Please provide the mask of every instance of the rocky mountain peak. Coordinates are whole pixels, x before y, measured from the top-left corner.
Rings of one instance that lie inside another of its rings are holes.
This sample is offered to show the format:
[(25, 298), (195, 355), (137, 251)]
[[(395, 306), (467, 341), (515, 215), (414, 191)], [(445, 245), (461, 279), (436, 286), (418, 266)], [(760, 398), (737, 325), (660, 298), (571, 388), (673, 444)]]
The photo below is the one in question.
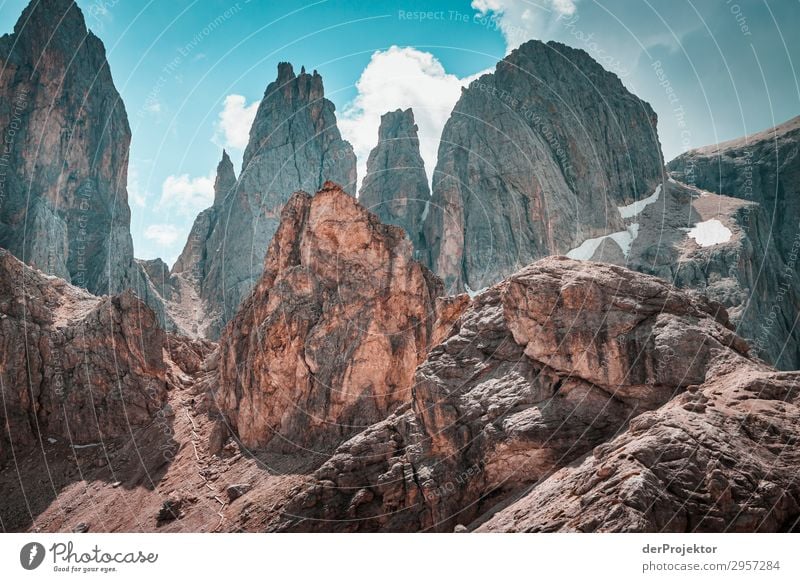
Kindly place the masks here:
[[(328, 180), (341, 184), (346, 191), (353, 192), (356, 182), (356, 161), (351, 145), (341, 138), (336, 122), (334, 104), (324, 97), (322, 78), (317, 72), (295, 74), (291, 63), (279, 63), (276, 80), (268, 85), (252, 126), (241, 173), (237, 181), (226, 153), (220, 163), (215, 188), (215, 212), (202, 212), (192, 230), (191, 255), (203, 257), (203, 267), (197, 271), (197, 293), (203, 302), (202, 313), (210, 337), (216, 338), (224, 325), (236, 312), (243, 298), (247, 296), (262, 274), (266, 250), (278, 226), (281, 211), (291, 194), (299, 190), (315, 192)], [(182, 260), (175, 267), (183, 271), (188, 263)], [(226, 217), (224, 221), (217, 221), (216, 214)]]
[[(322, 77), (315, 71), (311, 74), (306, 73), (304, 67), (300, 75), (296, 76), (291, 63), (283, 62), (278, 65), (278, 75), (275, 81), (268, 85), (250, 132), (250, 139), (243, 158), (245, 169), (253, 158), (263, 149), (268, 149), (276, 145), (280, 145), (291, 131), (294, 124), (310, 121), (312, 126), (322, 131), (331, 130), (331, 135), (322, 137), (326, 141), (341, 139), (333, 117), (335, 109), (333, 103), (324, 98), (324, 89)], [(315, 190), (320, 184), (308, 189)]]
[(371, 152), (367, 162), (367, 172), (359, 194), (359, 201), (385, 223), (401, 226), (407, 233), (418, 253), (425, 247), (422, 226), (425, 209), (430, 200), (430, 191), (419, 147), (418, 128), (415, 123), (413, 111), (409, 109), (397, 110), (382, 115), (378, 136), (378, 144)]
[(216, 169), (216, 176), (214, 186), (214, 206), (220, 206), (225, 198), (235, 189), (236, 183), (236, 177), (233, 164), (230, 158), (225, 150), (223, 150), (222, 157)]
[(452, 290), (481, 289), (498, 281), (533, 260), (548, 255), (565, 253), (586, 239), (625, 228), (618, 207), (649, 196), (663, 178), (663, 162), (656, 130), (657, 117), (649, 105), (629, 92), (614, 74), (605, 70), (585, 52), (555, 42), (528, 41), (508, 55), (491, 74), (482, 75), (465, 89), (444, 129), (433, 184), (432, 201), (424, 229), (432, 267)]
[(14, 33), (17, 37), (19, 43), (24, 46), (26, 51), (34, 51), (41, 53), (47, 50), (61, 51), (71, 57), (87, 39), (88, 34), (93, 41), (99, 42), (93, 34), (88, 32), (82, 12), (73, 0), (32, 0), (23, 11), (14, 28)]
[(442, 292), (441, 282), (412, 257), (412, 247), (400, 228), (383, 224), (335, 183), (328, 181), (313, 197), (303, 192), (294, 193), (282, 210), (281, 221), (267, 253), (263, 277), (220, 339), (220, 385), (215, 398), (245, 444), (293, 452), (307, 445), (327, 449), (346, 436), (382, 418), (397, 407), (410, 401), (413, 373), (430, 344), (436, 325), (436, 299)]

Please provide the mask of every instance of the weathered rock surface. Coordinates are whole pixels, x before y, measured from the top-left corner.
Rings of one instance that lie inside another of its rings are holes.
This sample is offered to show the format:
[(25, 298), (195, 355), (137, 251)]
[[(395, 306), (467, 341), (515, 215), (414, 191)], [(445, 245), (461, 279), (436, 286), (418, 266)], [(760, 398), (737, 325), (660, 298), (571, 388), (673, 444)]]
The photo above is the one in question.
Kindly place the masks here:
[(759, 203), (766, 211), (767, 225), (772, 233), (775, 244), (784, 260), (788, 263), (790, 255), (797, 256), (800, 239), (800, 122), (800, 115), (773, 128), (741, 138), (692, 150), (680, 155), (666, 166), (675, 179), (708, 191)]
[(0, 154), (0, 245), (30, 265), (98, 295), (115, 294), (131, 288), (156, 311), (162, 324), (171, 327), (158, 294), (151, 288), (140, 264), (134, 261), (127, 190), (127, 169), (131, 133), (124, 105), (114, 85), (102, 42), (87, 29), (82, 13), (73, 0), (43, 0), (31, 2), (20, 17), (12, 34), (0, 38), (0, 61), (5, 64), (0, 77), (0, 135), (5, 147)]
[(295, 451), (300, 447), (327, 449), (367, 426), (382, 419), (400, 405), (410, 401), (414, 369), (424, 359), (437, 323), (435, 300), (442, 292), (441, 282), (412, 257), (412, 245), (400, 228), (382, 224), (337, 185), (329, 182), (313, 197), (301, 192), (293, 195), (283, 210), (281, 224), (270, 245), (262, 279), (220, 338), (220, 375), (216, 401), (246, 446)]
[(736, 366), (724, 366), (705, 383), (691, 388), (660, 409), (639, 415), (622, 435), (598, 447), (581, 462), (558, 471), (517, 502), (493, 516), (477, 531), (530, 532), (568, 531), (667, 532), (796, 532), (800, 524), (800, 485), (796, 476), (800, 455), (800, 373), (779, 373), (736, 362)]
[(195, 220), (188, 239), (181, 254), (171, 270), (173, 274), (184, 274), (199, 282), (203, 280), (208, 274), (207, 265), (209, 258), (216, 250), (209, 247), (211, 234), (217, 226), (220, 213), (227, 197), (235, 193), (236, 179), (233, 163), (225, 150), (217, 167), (214, 188), (214, 201), (212, 206), (201, 212)]
[(433, 270), (443, 279), (449, 292), (488, 287), (536, 259), (568, 251), (585, 239), (621, 229), (623, 222), (615, 208), (650, 195), (663, 178), (663, 163), (656, 131), (656, 115), (648, 104), (629, 93), (615, 75), (605, 70), (586, 53), (555, 42), (528, 41), (499, 63), (494, 73), (482, 76), (465, 89), (444, 129), (433, 184), (432, 199), (424, 230)]
[(162, 355), (164, 336), (152, 311), (129, 291), (117, 296), (98, 298), (58, 278), (46, 275), (21, 263), (5, 250), (0, 250), (0, 364), (4, 405), (0, 423), (4, 428), (0, 436), (0, 459), (14, 451), (18, 453), (31, 445), (52, 438), (78, 445), (98, 445), (103, 439), (128, 434), (135, 427), (148, 423), (166, 401), (165, 365)]
[(426, 207), (430, 201), (430, 189), (419, 147), (418, 130), (414, 120), (413, 110), (409, 109), (387, 112), (382, 116), (379, 129), (378, 144), (370, 153), (367, 163), (367, 172), (359, 193), (359, 202), (370, 211), (376, 214), (383, 223), (403, 227), (414, 245), (415, 251), (420, 252), (426, 247), (423, 231), (423, 219)]
[[(748, 239), (740, 250), (728, 252), (730, 269), (738, 273), (739, 311), (743, 312), (742, 332), (753, 344), (760, 355), (781, 369), (800, 369), (800, 334), (795, 323), (800, 315), (800, 279), (797, 268), (800, 245), (800, 143), (800, 116), (776, 127), (742, 138), (690, 151), (670, 162), (667, 167), (675, 178), (701, 189), (725, 195), (717, 200), (733, 197), (743, 201), (734, 219)], [(708, 263), (722, 263), (716, 251), (711, 251), (715, 255)]]
[[(250, 138), (243, 160), (243, 169), (234, 190), (220, 201), (215, 224), (211, 227), (205, 245), (204, 275), (199, 284), (199, 295), (212, 311), (206, 316), (215, 318), (219, 322), (209, 328), (209, 336), (215, 339), (227, 321), (231, 319), (261, 276), (266, 252), (272, 237), (278, 227), (281, 209), (294, 191), (317, 191), (326, 180), (333, 180), (352, 193), (356, 183), (356, 161), (351, 145), (342, 139), (336, 124), (334, 104), (324, 97), (322, 78), (317, 72), (295, 74), (289, 62), (278, 65), (278, 78), (267, 87), (250, 132)], [(197, 231), (204, 230), (201, 223)]]
[(668, 182), (660, 201), (647, 206), (634, 220), (639, 224), (638, 235), (632, 243), (629, 255), (623, 264), (633, 269), (661, 277), (680, 287), (697, 289), (726, 307), (739, 334), (746, 338), (754, 349), (754, 353), (780, 369), (800, 369), (800, 331), (795, 324), (800, 304), (800, 278), (793, 266), (785, 263), (774, 242), (765, 208), (759, 204), (698, 190), (679, 183)]
[(542, 260), (474, 298), (448, 337), (432, 350), (417, 370), (412, 404), (349, 440), (316, 472), (311, 483), (291, 500), (284, 511), (283, 529), (338, 531), (451, 531), (459, 524), (466, 525), (614, 436), (642, 411), (655, 409), (693, 385), (704, 382), (717, 361), (746, 362), (747, 345), (729, 327), (725, 310), (695, 294), (679, 291), (661, 280), (621, 268), (557, 258)]

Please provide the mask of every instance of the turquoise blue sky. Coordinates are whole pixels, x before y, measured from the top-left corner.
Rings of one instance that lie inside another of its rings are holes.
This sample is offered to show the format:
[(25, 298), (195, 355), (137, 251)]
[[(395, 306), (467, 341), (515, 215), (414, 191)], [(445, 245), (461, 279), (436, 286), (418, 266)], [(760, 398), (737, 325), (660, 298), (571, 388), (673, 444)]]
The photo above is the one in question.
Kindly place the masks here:
[[(415, 106), (427, 166), (434, 164), (438, 133), (463, 84), (470, 76), (492, 67), (507, 51), (528, 38), (559, 41), (584, 49), (617, 74), (633, 92), (650, 102), (659, 116), (659, 131), (666, 160), (686, 149), (755, 132), (800, 114), (800, 88), (794, 69), (800, 55), (800, 3), (759, 1), (609, 0), (470, 0), (434, 2), (321, 0), (316, 2), (252, 0), (229, 2), (218, 0), (78, 0), (90, 28), (104, 41), (115, 82), (125, 101), (133, 133), (129, 187), (133, 217), (132, 229), (137, 257), (176, 259), (196, 214), (210, 203), (212, 172), (225, 146), (238, 166), (251, 116), (268, 83), (274, 79), (279, 60), (321, 72), (328, 97), (335, 103), (344, 135), (353, 142), (361, 164), (377, 136), (377, 115), (393, 108)], [(28, 0), (0, 0), (0, 33), (9, 32)]]

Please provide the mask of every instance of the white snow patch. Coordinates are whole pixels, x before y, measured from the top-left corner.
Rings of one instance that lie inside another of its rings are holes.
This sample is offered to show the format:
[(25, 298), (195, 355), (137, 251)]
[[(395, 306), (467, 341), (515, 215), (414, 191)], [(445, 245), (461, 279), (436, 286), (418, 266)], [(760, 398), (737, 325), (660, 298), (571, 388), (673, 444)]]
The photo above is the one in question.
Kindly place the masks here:
[(431, 201), (430, 202), (430, 198), (427, 198), (425, 206), (423, 212), (421, 216), (421, 223), (424, 223), (428, 215)]
[(687, 235), (692, 238), (702, 247), (707, 247), (728, 242), (732, 236), (732, 231), (725, 226), (717, 219), (711, 219), (703, 222), (696, 223), (694, 227), (688, 230)]
[(77, 445), (73, 444), (71, 445), (73, 449), (79, 449), (95, 447), (100, 446), (103, 444), (101, 443), (89, 443), (91, 444)]
[(585, 240), (580, 246), (568, 252), (567, 257), (578, 260), (590, 260), (597, 250), (602, 242), (607, 238), (612, 239), (620, 248), (627, 259), (633, 242), (638, 237), (639, 223), (632, 223), (626, 230), (595, 238)]
[(469, 286), (470, 285), (465, 284), (465, 290), (467, 294), (468, 294), (470, 298), (474, 298), (475, 297), (487, 289), (487, 287), (485, 287), (481, 289), (476, 290), (472, 290)]
[(659, 184), (653, 194), (641, 200), (639, 200), (629, 205), (618, 207), (621, 217), (624, 219), (632, 218), (640, 213), (649, 205), (657, 201), (660, 195), (663, 186)]

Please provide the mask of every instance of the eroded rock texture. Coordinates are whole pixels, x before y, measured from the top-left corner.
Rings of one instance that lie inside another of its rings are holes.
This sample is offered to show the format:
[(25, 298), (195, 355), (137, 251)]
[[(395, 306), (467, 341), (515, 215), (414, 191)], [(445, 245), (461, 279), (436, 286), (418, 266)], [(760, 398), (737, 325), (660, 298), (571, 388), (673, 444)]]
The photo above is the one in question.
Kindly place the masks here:
[[(797, 263), (800, 247), (800, 161), (798, 154), (800, 138), (800, 116), (774, 128), (739, 139), (690, 151), (670, 162), (667, 167), (676, 179), (711, 192), (741, 200), (742, 209), (733, 217), (748, 239), (740, 252), (728, 253), (732, 269), (742, 274), (736, 278), (745, 282), (741, 285), (740, 311), (746, 312), (742, 319), (742, 329), (760, 355), (782, 369), (800, 369), (800, 333), (796, 324), (800, 311), (800, 280), (797, 273)], [(708, 262), (720, 263), (719, 258), (715, 257)]]
[(165, 365), (162, 355), (164, 336), (152, 311), (130, 291), (114, 296), (99, 298), (58, 278), (46, 275), (21, 263), (6, 251), (0, 249), (0, 365), (4, 406), (0, 418), (3, 428), (0, 438), (0, 460), (13, 450), (18, 454), (31, 445), (51, 439), (64, 440), (75, 445), (85, 445), (127, 434), (133, 429), (149, 422), (166, 401)]
[(598, 447), (581, 462), (558, 471), (517, 502), (499, 512), (480, 527), (478, 531), (527, 532), (563, 531), (670, 532), (796, 532), (800, 524), (800, 485), (797, 478), (800, 435), (800, 374), (775, 372), (737, 362), (735, 366), (722, 366), (707, 382), (693, 387), (660, 409), (639, 415), (622, 435)]
[(527, 41), (498, 64), (494, 73), (482, 76), (465, 89), (444, 129), (433, 184), (432, 200), (424, 231), (433, 270), (444, 280), (448, 292), (489, 287), (537, 258), (564, 253), (587, 238), (621, 229), (623, 222), (615, 207), (648, 196), (662, 179), (663, 163), (656, 131), (656, 115), (648, 104), (627, 91), (615, 75), (605, 70), (586, 53), (555, 42)]
[(399, 109), (382, 115), (379, 129), (378, 144), (370, 153), (367, 163), (367, 172), (359, 193), (359, 202), (369, 210), (377, 215), (383, 223), (397, 225), (404, 229), (414, 244), (415, 251), (420, 252), (426, 247), (422, 226), (425, 210), (430, 201), (430, 190), (419, 148), (418, 129), (411, 109), (403, 110)]
[(774, 238), (774, 242), (785, 261), (794, 252), (795, 258), (800, 244), (800, 159), (798, 152), (800, 141), (800, 116), (773, 128), (737, 139), (692, 150), (679, 156), (668, 164), (668, 170), (678, 180), (705, 190), (758, 203), (765, 208), (768, 225)]
[(314, 197), (296, 192), (283, 209), (281, 224), (267, 252), (264, 273), (258, 285), (226, 328), (220, 341), (220, 385), (216, 395), (220, 407), (247, 446), (296, 451), (298, 447), (330, 448), (365, 427), (384, 418), (399, 405), (410, 401), (414, 369), (425, 358), (436, 324), (435, 299), (442, 293), (441, 282), (420, 264), (412, 260), (413, 249), (403, 230), (382, 224), (337, 185), (329, 182)]
[(412, 404), (349, 440), (317, 471), (308, 487), (299, 490), (284, 511), (283, 529), (339, 531), (451, 531), (459, 524), (467, 525), (614, 436), (641, 412), (659, 407), (691, 386), (704, 382), (717, 360), (747, 362), (747, 344), (731, 330), (724, 309), (695, 294), (679, 291), (659, 279), (612, 266), (560, 259), (540, 260), (473, 299), (445, 340), (433, 349), (417, 370)]
[(142, 266), (134, 260), (127, 190), (127, 170), (131, 133), (124, 104), (114, 85), (102, 42), (87, 29), (82, 13), (72, 0), (43, 0), (31, 2), (19, 18), (13, 33), (0, 38), (0, 60), (5, 65), (0, 77), (0, 135), (5, 147), (0, 154), (0, 245), (30, 265), (98, 295), (119, 293), (132, 288), (158, 315), (162, 326), (175, 327), (166, 315), (160, 294), (151, 286)]
[(267, 88), (250, 132), (250, 140), (244, 155), (242, 171), (235, 188), (219, 202), (216, 221), (203, 245), (206, 250), (204, 265), (205, 273), (199, 284), (199, 293), (207, 307), (204, 317), (215, 320), (207, 335), (216, 338), (223, 326), (236, 313), (243, 298), (247, 296), (261, 276), (266, 252), (272, 238), (278, 227), (281, 210), (292, 193), (301, 190), (316, 192), (327, 179), (342, 184), (346, 191), (354, 193), (356, 181), (356, 160), (350, 144), (342, 139), (336, 124), (334, 104), (324, 97), (322, 78), (317, 72), (295, 74), (289, 62), (278, 65), (278, 77)]

